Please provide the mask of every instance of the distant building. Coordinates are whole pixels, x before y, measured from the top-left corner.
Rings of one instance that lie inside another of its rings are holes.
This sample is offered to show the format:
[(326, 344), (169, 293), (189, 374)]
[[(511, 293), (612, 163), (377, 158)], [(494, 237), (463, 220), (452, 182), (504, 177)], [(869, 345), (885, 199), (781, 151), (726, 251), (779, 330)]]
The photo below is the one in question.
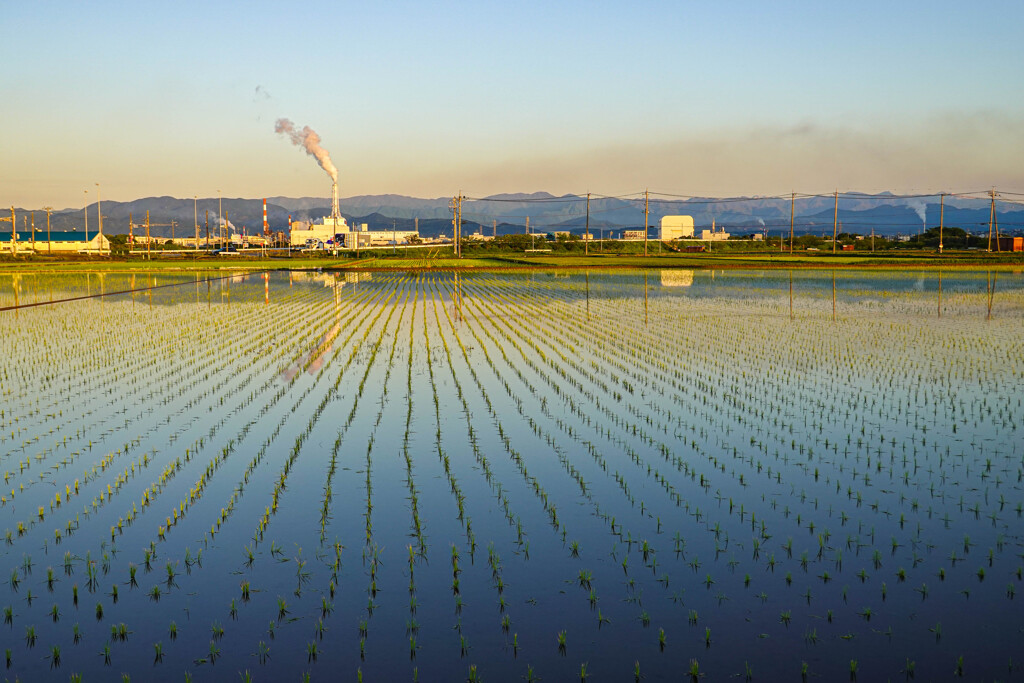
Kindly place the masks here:
[(686, 215), (668, 215), (662, 217), (660, 224), (660, 232), (659, 239), (665, 241), (683, 238), (692, 238), (694, 235), (694, 222), (692, 216)]
[[(26, 235), (22, 233), (16, 233), (17, 239), (12, 242), (8, 233), (8, 240), (0, 242), (0, 249), (12, 253), (22, 253), (33, 252), (38, 254), (59, 253), (66, 254), (71, 253), (110, 254), (110, 242), (105, 235), (94, 233), (90, 239), (86, 240), (84, 233), (65, 233), (53, 232), (50, 240), (42, 239), (25, 239)], [(37, 230), (35, 234), (45, 236), (45, 232)]]
[(721, 241), (728, 240), (731, 235), (723, 230), (702, 229), (700, 239), (704, 241)]
[(320, 249), (348, 249), (408, 243), (410, 238), (419, 236), (418, 230), (378, 230), (370, 231), (366, 222), (356, 226), (349, 226), (345, 218), (339, 215), (324, 217), (323, 222), (306, 225), (299, 222), (293, 222), (290, 238), (291, 247), (304, 247)]
[(622, 235), (622, 239), (627, 240), (641, 240), (645, 239), (646, 235), (646, 230), (624, 230)]
[(1024, 251), (1024, 237), (999, 237), (998, 240), (994, 239), (995, 244), (993, 246), (994, 249), (998, 249), (998, 251), (1015, 252), (1019, 252)]

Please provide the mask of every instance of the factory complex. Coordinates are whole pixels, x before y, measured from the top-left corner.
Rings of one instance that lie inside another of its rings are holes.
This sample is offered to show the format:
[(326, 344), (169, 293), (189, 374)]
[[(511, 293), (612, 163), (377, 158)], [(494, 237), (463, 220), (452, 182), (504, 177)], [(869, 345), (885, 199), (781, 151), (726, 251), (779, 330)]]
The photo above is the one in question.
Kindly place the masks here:
[(380, 230), (370, 231), (366, 224), (350, 226), (339, 210), (337, 182), (332, 183), (332, 195), (331, 214), (323, 218), (321, 223), (289, 222), (290, 246), (294, 248), (320, 250), (355, 249), (396, 244), (408, 244), (418, 240), (418, 230)]

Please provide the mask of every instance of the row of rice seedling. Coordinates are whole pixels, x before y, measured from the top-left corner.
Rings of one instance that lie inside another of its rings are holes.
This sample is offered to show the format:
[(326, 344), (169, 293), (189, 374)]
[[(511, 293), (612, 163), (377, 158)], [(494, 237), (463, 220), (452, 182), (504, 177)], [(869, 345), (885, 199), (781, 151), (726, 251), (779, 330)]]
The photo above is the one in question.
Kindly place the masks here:
[[(149, 559), (150, 561), (149, 554), (151, 553), (147, 553), (147, 567), (150, 563)], [(116, 600), (116, 585), (114, 594)], [(134, 579), (134, 570), (132, 573)], [(186, 564), (189, 565), (188, 561)], [(186, 554), (187, 556), (187, 551)]]
[[(73, 324), (83, 341), (49, 342), (53, 357), (85, 358), (113, 325), (153, 338), (164, 355), (119, 352), (115, 363), (88, 362), (6, 375), (0, 393), (19, 397), (0, 419), (12, 465), (39, 451), (43, 458), (10, 475), (17, 496), (1, 509), (12, 529), (5, 556), (12, 576), (4, 622), (26, 637), (8, 653), (11, 675), (123, 671), (135, 676), (285, 680), (343, 675), (358, 679), (639, 678), (797, 676), (1010, 675), (1015, 616), (992, 605), (1012, 606), (1021, 577), (1022, 456), (1016, 437), (1021, 391), (1019, 324), (1024, 315), (1019, 278), (1000, 276), (998, 297), (984, 278), (943, 276), (941, 304), (933, 279), (796, 274), (790, 299), (789, 274), (694, 274), (688, 287), (663, 287), (644, 274), (558, 276), (430, 273), (340, 277), (297, 273), (244, 278), (151, 291), (139, 307), (131, 294), (83, 303), (92, 319)], [(16, 359), (55, 317), (44, 309), (22, 309), (23, 332), (4, 348)], [(59, 412), (68, 399), (90, 402), (77, 416)], [(39, 397), (25, 397), (34, 379), (47, 387)]]

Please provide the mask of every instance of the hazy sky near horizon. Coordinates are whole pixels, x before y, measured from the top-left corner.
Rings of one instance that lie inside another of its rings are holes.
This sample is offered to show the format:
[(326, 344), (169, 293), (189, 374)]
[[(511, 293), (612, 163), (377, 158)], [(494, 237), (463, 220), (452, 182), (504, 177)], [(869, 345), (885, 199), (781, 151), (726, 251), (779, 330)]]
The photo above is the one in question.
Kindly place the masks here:
[(309, 2), (298, 5), (263, 2), (0, 2), (0, 205), (74, 207), (94, 201), (97, 181), (105, 199), (127, 200), (148, 196), (329, 196), (330, 180), (313, 159), (273, 131), (279, 116), (316, 130), (338, 169), (341, 196), (393, 193), (424, 197), (522, 192), (629, 194), (643, 191), (714, 196), (843, 191), (931, 192), (997, 189), (1024, 192), (1023, 4), (1018, 1), (792, 2), (456, 2)]

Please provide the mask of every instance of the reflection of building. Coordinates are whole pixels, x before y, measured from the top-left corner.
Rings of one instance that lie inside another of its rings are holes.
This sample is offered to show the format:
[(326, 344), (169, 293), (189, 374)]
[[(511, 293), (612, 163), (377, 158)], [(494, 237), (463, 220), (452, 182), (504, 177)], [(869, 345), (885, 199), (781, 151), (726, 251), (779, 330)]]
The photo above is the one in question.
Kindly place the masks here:
[(693, 284), (694, 274), (693, 270), (679, 269), (665, 270), (660, 271), (661, 285), (665, 287), (689, 287)]
[(692, 216), (686, 215), (668, 215), (661, 218), (659, 239), (664, 241), (682, 238), (692, 238), (694, 235), (694, 222)]

